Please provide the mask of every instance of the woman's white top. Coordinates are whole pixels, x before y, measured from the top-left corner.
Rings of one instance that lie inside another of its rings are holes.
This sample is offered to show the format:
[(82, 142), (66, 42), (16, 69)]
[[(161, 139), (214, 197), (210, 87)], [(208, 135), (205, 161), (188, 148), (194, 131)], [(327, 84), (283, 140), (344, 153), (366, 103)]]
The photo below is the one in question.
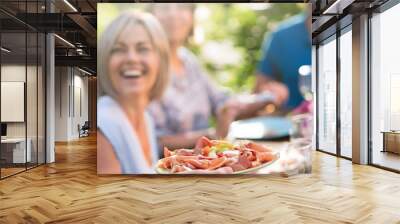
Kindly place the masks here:
[(98, 99), (97, 108), (98, 109), (97, 122), (98, 127), (105, 137), (110, 142), (119, 161), (122, 169), (122, 174), (146, 174), (155, 173), (155, 166), (159, 158), (159, 156), (154, 127), (152, 119), (146, 111), (145, 116), (145, 122), (151, 150), (152, 166), (149, 167), (142, 150), (138, 137), (127, 116), (121, 107), (119, 103), (109, 96), (103, 96)]

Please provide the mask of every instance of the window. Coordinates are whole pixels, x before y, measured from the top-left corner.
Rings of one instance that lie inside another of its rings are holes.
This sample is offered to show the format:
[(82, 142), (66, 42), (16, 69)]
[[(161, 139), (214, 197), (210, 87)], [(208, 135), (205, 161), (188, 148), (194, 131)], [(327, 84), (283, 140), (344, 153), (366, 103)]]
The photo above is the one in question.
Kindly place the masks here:
[(318, 149), (324, 151), (332, 153), (336, 153), (336, 83), (336, 36), (331, 36), (326, 42), (321, 44), (318, 49), (318, 106), (318, 135)]
[[(1, 169), (1, 178), (26, 170), (26, 164), (31, 162), (31, 155), (30, 141), (27, 141), (27, 129), (26, 108), (25, 100), (27, 87), (26, 83), (27, 71), (27, 35), (25, 30), (10, 31), (6, 28), (1, 30), (1, 76), (0, 78), (1, 82), (0, 89), (2, 98), (0, 107), (1, 115), (1, 124), (6, 127), (6, 132), (3, 133), (0, 148), (1, 161), (0, 165)], [(15, 110), (9, 110), (16, 105)]]
[(316, 80), (317, 82), (317, 49), (315, 45), (312, 45), (312, 84), (313, 104), (313, 111), (314, 115), (313, 124), (313, 133), (314, 133), (312, 141), (313, 141), (313, 147), (314, 149), (317, 148), (316, 142), (317, 142), (316, 136), (317, 130), (317, 119), (314, 118), (317, 116), (315, 116), (317, 109), (316, 101), (317, 87)]
[(343, 30), (340, 39), (340, 154), (345, 157), (352, 158), (352, 38), (351, 25)]
[(371, 112), (370, 110), (371, 121), (372, 159), (373, 164), (393, 169), (400, 170), (400, 155), (395, 153), (400, 153), (400, 133), (390, 131), (400, 131), (400, 66), (398, 54), (400, 51), (400, 33), (397, 28), (400, 20), (400, 4), (399, 4), (379, 14), (375, 14), (371, 19), (371, 27), (372, 31), (371, 44), (371, 98)]
[[(45, 163), (45, 62), (45, 34), (31, 27), (7, 14), (0, 12), (0, 17), (5, 21), (1, 24), (0, 35), (1, 56), (0, 59), (1, 102), (0, 109), (1, 114), (2, 138), (0, 146), (0, 178), (4, 178), (11, 175), (18, 173)], [(44, 1), (21, 2), (21, 1), (16, 9), (20, 16), (24, 16), (24, 13), (36, 13), (43, 9), (39, 6), (44, 5)], [(1, 6), (10, 4), (15, 6), (15, 2), (1, 2)]]

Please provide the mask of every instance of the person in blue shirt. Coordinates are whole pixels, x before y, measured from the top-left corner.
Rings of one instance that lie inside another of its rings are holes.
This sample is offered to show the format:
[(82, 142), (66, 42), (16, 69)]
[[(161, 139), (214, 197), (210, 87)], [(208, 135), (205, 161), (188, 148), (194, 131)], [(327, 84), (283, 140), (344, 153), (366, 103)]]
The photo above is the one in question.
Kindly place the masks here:
[(263, 54), (257, 68), (255, 92), (271, 91), (276, 97), (275, 104), (285, 110), (290, 110), (299, 106), (305, 100), (300, 92), (298, 84), (299, 74), (298, 69), (303, 65), (311, 65), (311, 17), (305, 14), (301, 14), (290, 18), (279, 25), (277, 29), (265, 38), (263, 45)]

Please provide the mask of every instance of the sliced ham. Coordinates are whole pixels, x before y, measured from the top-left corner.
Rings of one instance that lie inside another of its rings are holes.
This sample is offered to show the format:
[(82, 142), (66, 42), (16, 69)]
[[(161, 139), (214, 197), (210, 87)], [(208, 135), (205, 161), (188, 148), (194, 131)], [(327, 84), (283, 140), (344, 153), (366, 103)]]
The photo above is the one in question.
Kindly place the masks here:
[(185, 168), (184, 170), (183, 165), (177, 165), (179, 164), (175, 165), (174, 165), (171, 170), (172, 173), (176, 173), (185, 171)]
[(256, 156), (256, 152), (255, 152), (251, 150), (244, 150), (242, 154), (250, 161), (255, 161), (257, 159)]
[(262, 162), (260, 163), (268, 162), (273, 160), (275, 156), (274, 155), (272, 152), (258, 152), (256, 153), (257, 159), (257, 161)]
[(237, 163), (233, 164), (230, 166), (235, 172), (238, 171), (244, 170), (249, 168), (252, 167), (252, 164), (245, 155), (240, 155)]
[(198, 169), (208, 169), (210, 165), (210, 162), (207, 160), (200, 160), (190, 159), (186, 161), (188, 162), (187, 163), (191, 164), (193, 166)]
[(190, 163), (189, 162), (185, 162), (184, 165), (189, 168), (193, 170), (194, 169), (195, 169), (197, 168)]
[(174, 154), (166, 147), (164, 147), (164, 158), (166, 158), (171, 156)]
[(177, 149), (176, 151), (175, 149), (175, 153), (176, 155), (187, 156), (191, 156), (195, 155), (194, 150), (188, 149)]
[(198, 160), (199, 158), (199, 156), (190, 156), (176, 155), (177, 156), (173, 156), (171, 157), (175, 158), (176, 161), (180, 163), (183, 163), (191, 159), (195, 159)]
[(211, 143), (211, 140), (204, 136), (202, 137), (196, 142), (195, 149), (201, 149), (206, 146), (212, 147), (210, 146), (214, 145)]
[(172, 164), (172, 158), (174, 157), (169, 157), (161, 159), (158, 163), (158, 167), (160, 168), (167, 169), (171, 169), (173, 165)]
[(245, 147), (253, 150), (259, 152), (271, 152), (272, 150), (260, 144), (255, 143), (253, 142), (249, 142), (244, 145)]
[(238, 162), (239, 158), (238, 160), (238, 157), (230, 157), (232, 158), (227, 158), (227, 161), (225, 162), (225, 166), (230, 166)]
[(240, 153), (240, 151), (236, 150), (227, 150), (223, 152), (223, 156), (224, 155), (229, 158), (234, 157), (238, 157)]
[(208, 169), (209, 170), (214, 170), (223, 166), (227, 160), (227, 158), (225, 157), (220, 157), (211, 161), (209, 166)]

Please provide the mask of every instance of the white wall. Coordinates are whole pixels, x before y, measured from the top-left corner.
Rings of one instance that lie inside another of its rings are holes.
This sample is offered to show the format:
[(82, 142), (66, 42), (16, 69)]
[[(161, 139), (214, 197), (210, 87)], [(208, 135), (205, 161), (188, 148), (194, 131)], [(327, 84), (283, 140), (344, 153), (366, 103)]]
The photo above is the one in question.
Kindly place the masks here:
[(76, 136), (78, 136), (78, 130), (77, 128), (78, 124), (83, 125), (85, 121), (88, 121), (88, 80), (87, 76), (84, 77), (80, 75), (83, 73), (79, 73), (79, 75), (75, 75), (77, 70), (75, 70), (74, 81), (73, 86), (74, 84), (74, 97), (73, 95), (74, 103), (73, 113), (72, 126), (71, 135)]
[[(2, 65), (1, 68), (1, 81), (14, 81), (25, 82), (26, 67), (21, 65)], [(7, 137), (25, 137), (25, 126), (24, 122), (10, 122), (12, 123), (7, 123)], [(7, 108), (1, 108), (1, 110), (7, 110)], [(30, 70), (29, 66), (27, 70)]]
[(68, 93), (68, 89), (70, 81), (70, 77), (68, 75), (68, 71), (69, 71), (67, 67), (56, 67), (55, 70), (55, 141), (68, 141), (68, 115), (69, 117), (68, 110), (68, 106), (69, 108), (68, 102), (69, 98)]
[[(1, 68), (1, 80), (4, 81), (18, 81), (25, 82), (25, 73), (26, 73), (25, 69), (26, 69), (24, 64), (24, 66), (20, 65), (2, 65)], [(7, 123), (7, 137), (25, 137), (25, 123), (23, 122), (10, 122), (12, 123)], [(5, 110), (8, 108), (1, 108), (1, 110)]]
[(56, 77), (55, 108), (55, 120), (56, 126), (55, 141), (70, 141), (79, 137), (78, 128), (78, 124), (83, 125), (88, 119), (88, 78), (81, 72), (75, 68), (69, 67), (56, 67)]

